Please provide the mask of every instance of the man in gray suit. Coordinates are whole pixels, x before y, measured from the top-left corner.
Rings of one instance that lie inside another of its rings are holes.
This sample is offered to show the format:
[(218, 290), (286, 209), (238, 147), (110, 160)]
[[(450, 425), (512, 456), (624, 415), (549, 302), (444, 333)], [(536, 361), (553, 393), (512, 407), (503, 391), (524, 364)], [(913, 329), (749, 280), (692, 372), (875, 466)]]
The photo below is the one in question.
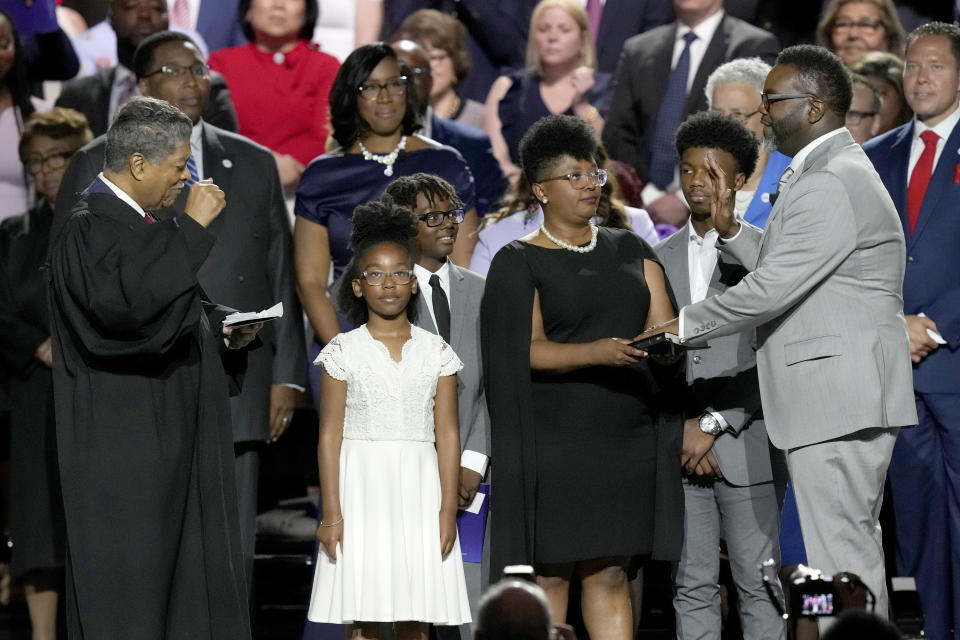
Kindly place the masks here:
[(896, 209), (869, 160), (843, 127), (851, 99), (850, 79), (839, 58), (822, 48), (802, 45), (783, 50), (767, 78), (762, 96), (764, 125), (772, 127), (778, 150), (794, 158), (784, 174), (765, 232), (733, 218), (733, 195), (719, 167), (710, 161), (712, 189), (711, 212), (720, 237), (717, 245), (751, 271), (736, 287), (681, 309), (679, 320), (666, 327), (695, 345), (756, 327), (758, 369), (763, 409), (770, 440), (786, 452), (809, 563), (829, 574), (844, 570), (858, 574), (877, 596), (876, 614), (887, 616), (888, 604), (879, 516), (884, 478), (899, 428), (917, 424), (901, 291), (905, 261), (905, 243)]
[[(459, 224), (463, 220), (464, 206), (451, 185), (438, 176), (419, 173), (397, 179), (388, 186), (385, 193), (399, 205), (410, 208), (419, 220), (418, 249), (414, 268), (419, 286), (417, 325), (444, 338), (465, 365), (457, 375), (458, 395), (458, 415), (462, 453), (461, 462), (460, 508), (467, 507), (473, 500), (488, 467), (490, 426), (483, 386), (480, 356), (480, 306), (485, 282), (483, 277), (454, 264), (448, 259), (457, 237)], [(488, 538), (485, 534), (482, 563), (464, 562), (464, 569), (471, 609), (475, 610), (485, 586), (484, 578), (489, 572)], [(471, 638), (470, 625), (463, 625), (459, 631), (463, 640)], [(448, 637), (449, 628), (437, 627), (441, 637)]]
[[(681, 462), (686, 473), (684, 480), (685, 522), (683, 548), (676, 570), (674, 603), (678, 640), (719, 639), (722, 626), (719, 586), (719, 538), (726, 539), (731, 568), (740, 599), (745, 640), (774, 640), (785, 637), (785, 626), (768, 595), (757, 566), (769, 558), (779, 559), (779, 507), (770, 447), (763, 418), (753, 342), (755, 333), (750, 330), (715, 339), (708, 350), (692, 350), (687, 354), (685, 403)], [(755, 137), (744, 125), (720, 113), (705, 111), (690, 117), (676, 132), (676, 146), (679, 159), (681, 188), (692, 212), (688, 224), (655, 248), (681, 307), (721, 293), (738, 283), (748, 271), (733, 258), (719, 253), (716, 248), (717, 236), (710, 214), (711, 187), (704, 159), (710, 154), (731, 181), (731, 190), (738, 191), (755, 168), (758, 152)]]

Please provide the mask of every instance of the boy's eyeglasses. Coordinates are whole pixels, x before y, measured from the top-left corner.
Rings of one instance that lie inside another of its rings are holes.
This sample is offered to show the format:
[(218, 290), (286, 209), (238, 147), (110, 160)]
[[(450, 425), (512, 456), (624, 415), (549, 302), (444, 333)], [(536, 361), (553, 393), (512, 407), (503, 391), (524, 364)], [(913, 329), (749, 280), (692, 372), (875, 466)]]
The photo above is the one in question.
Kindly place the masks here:
[(458, 224), (462, 223), (465, 217), (465, 211), (462, 209), (453, 209), (448, 211), (433, 211), (418, 215), (417, 218), (429, 227), (436, 227), (442, 225), (445, 219), (450, 219), (454, 224)]

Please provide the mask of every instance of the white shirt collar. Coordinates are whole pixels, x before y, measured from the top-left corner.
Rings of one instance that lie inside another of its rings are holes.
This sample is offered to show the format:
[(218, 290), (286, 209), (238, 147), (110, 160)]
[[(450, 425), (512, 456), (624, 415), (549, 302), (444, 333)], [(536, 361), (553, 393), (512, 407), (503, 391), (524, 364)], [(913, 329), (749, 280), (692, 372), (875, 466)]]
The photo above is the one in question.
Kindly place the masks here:
[(948, 117), (933, 127), (928, 126), (914, 117), (913, 140), (916, 141), (922, 133), (928, 130), (933, 130), (943, 142), (948, 138), (960, 120), (960, 105)]
[(450, 262), (448, 258), (437, 271), (432, 272), (418, 264), (414, 264), (414, 271), (420, 285), (429, 287), (429, 280), (432, 275), (437, 275), (440, 280), (442, 286), (449, 297)]
[(97, 176), (116, 196), (127, 204), (143, 217), (146, 218), (146, 211), (124, 191), (106, 177), (101, 171)]
[(707, 231), (705, 235), (701, 237), (694, 228), (692, 222), (692, 216), (686, 224), (686, 227), (689, 239), (701, 245), (705, 237), (706, 238), (712, 236), (718, 236), (718, 232), (713, 228)]
[(686, 33), (692, 31), (697, 35), (698, 39), (706, 45), (711, 41), (725, 13), (722, 8), (701, 22), (695, 27), (691, 29), (690, 27), (681, 21), (678, 21), (678, 26), (676, 34), (676, 40), (681, 40)]
[(820, 136), (809, 143), (793, 156), (793, 158), (788, 168), (792, 171), (791, 176), (795, 177), (803, 167), (805, 160), (815, 148), (819, 146), (830, 138), (834, 136), (838, 135), (847, 131), (845, 127), (842, 126), (827, 133)]

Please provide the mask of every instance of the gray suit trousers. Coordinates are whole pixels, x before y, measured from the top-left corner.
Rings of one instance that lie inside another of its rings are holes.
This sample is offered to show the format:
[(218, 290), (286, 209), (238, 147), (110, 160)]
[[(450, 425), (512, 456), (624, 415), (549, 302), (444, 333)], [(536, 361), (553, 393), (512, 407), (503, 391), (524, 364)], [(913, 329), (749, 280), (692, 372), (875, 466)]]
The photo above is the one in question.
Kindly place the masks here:
[[(796, 498), (799, 517), (809, 566), (831, 575), (838, 572), (847, 571), (857, 574), (877, 597), (875, 613), (884, 619), (888, 618), (888, 602), (881, 528), (878, 520), (882, 502), (884, 481), (899, 428), (874, 428), (862, 430), (841, 438), (788, 450), (787, 463)], [(821, 631), (826, 627), (821, 619)]]
[(697, 486), (684, 479), (685, 512), (683, 553), (675, 571), (675, 591), (674, 603), (678, 640), (721, 640), (721, 601), (718, 585), (720, 569), (719, 542), (721, 535), (727, 542), (732, 574), (739, 593), (744, 640), (783, 640), (787, 629), (767, 594), (758, 566), (766, 560), (774, 557), (779, 567), (779, 506), (774, 482), (741, 487), (718, 481), (711, 486)]

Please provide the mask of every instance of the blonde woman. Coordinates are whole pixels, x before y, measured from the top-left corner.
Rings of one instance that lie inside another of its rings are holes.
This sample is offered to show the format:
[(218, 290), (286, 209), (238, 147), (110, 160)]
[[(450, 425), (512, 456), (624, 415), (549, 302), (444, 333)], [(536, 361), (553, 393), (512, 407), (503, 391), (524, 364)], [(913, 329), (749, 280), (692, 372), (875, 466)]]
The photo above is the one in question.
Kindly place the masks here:
[(526, 130), (539, 119), (550, 114), (577, 115), (589, 125), (599, 140), (612, 90), (612, 75), (596, 71), (596, 55), (586, 12), (579, 0), (542, 0), (533, 10), (524, 69), (499, 77), (492, 86), (485, 104), (484, 127), (491, 139), (494, 154), (508, 178), (513, 182), (521, 174), (518, 164), (519, 142)]

